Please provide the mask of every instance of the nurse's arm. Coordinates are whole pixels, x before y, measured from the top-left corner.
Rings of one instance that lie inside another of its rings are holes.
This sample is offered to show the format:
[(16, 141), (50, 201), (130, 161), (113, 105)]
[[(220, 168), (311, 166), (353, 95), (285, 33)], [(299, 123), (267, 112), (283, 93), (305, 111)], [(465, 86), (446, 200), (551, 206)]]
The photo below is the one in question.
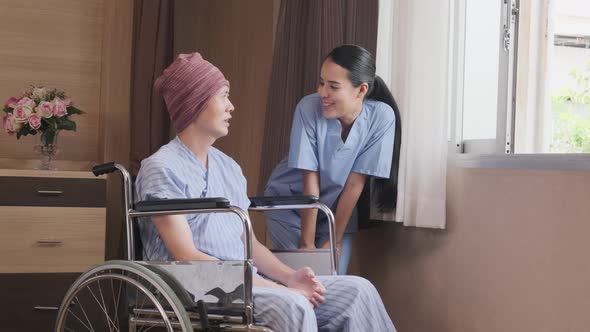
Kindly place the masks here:
[[(351, 172), (348, 177), (339, 199), (336, 211), (335, 218), (336, 227), (335, 232), (337, 245), (339, 247), (344, 233), (351, 216), (353, 210), (356, 205), (365, 185), (367, 177), (366, 175), (353, 172)], [(326, 243), (325, 247), (327, 247)]]
[(160, 216), (152, 217), (152, 221), (156, 227), (169, 252), (170, 252), (174, 260), (188, 261), (201, 260), (218, 260), (214, 257), (206, 254), (197, 249), (194, 244), (192, 236), (192, 232), (184, 215), (171, 215), (167, 216)]
[[(317, 215), (317, 209), (305, 209), (301, 211), (301, 237), (299, 247), (302, 249), (311, 248), (311, 249), (315, 248), (316, 221)], [(314, 171), (304, 170), (303, 173), (303, 195), (313, 195), (319, 197), (320, 192), (319, 185), (319, 173)]]

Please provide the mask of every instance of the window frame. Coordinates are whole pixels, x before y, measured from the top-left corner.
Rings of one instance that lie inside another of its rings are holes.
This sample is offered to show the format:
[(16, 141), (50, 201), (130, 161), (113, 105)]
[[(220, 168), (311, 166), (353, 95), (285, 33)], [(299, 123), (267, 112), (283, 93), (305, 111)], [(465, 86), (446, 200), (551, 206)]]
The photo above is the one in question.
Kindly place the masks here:
[(520, 0), (502, 0), (502, 9), (498, 40), (500, 44), (498, 90), (498, 102), (496, 132), (496, 139), (470, 140), (463, 140), (462, 134), (463, 122), (463, 95), (465, 68), (465, 42), (466, 20), (466, 0), (453, 0), (452, 5), (452, 13), (449, 27), (451, 32), (449, 42), (449, 83), (451, 87), (449, 102), (449, 165), (465, 167), (533, 168), (534, 169), (563, 169), (590, 170), (590, 153), (573, 153), (569, 154), (557, 153), (514, 153), (515, 128), (518, 48), (519, 19)]

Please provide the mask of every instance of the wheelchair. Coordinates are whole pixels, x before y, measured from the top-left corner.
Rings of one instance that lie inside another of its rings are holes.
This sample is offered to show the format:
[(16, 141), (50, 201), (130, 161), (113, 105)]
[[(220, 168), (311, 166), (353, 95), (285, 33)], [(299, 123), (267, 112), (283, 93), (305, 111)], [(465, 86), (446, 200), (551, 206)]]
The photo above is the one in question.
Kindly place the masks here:
[[(66, 292), (59, 309), (55, 327), (56, 331), (210, 331), (272, 331), (268, 328), (255, 324), (252, 288), (253, 276), (252, 243), (252, 227), (248, 213), (237, 206), (233, 206), (224, 198), (175, 199), (140, 202), (134, 203), (132, 178), (124, 167), (114, 162), (95, 166), (92, 171), (97, 176), (118, 171), (123, 183), (126, 254), (127, 260), (113, 260), (93, 267), (78, 278)], [(142, 251), (136, 219), (142, 217), (178, 214), (203, 214), (208, 213), (232, 213), (237, 215), (243, 223), (245, 261), (141, 261)], [(320, 274), (336, 274), (338, 264), (334, 238), (334, 217), (330, 209), (313, 196), (288, 197), (251, 197), (250, 211), (263, 211), (285, 209), (318, 209), (327, 215), (330, 227), (330, 249), (282, 251), (276, 254), (284, 263), (296, 269), (306, 265), (318, 270)]]

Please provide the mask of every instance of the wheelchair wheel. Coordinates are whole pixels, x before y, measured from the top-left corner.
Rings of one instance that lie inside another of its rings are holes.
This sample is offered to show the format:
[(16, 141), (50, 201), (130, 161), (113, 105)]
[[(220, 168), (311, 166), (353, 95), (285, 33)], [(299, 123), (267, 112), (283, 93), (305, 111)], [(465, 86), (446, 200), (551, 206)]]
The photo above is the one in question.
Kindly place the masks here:
[(163, 281), (161, 277), (145, 266), (131, 261), (110, 261), (91, 269), (78, 278), (66, 293), (59, 310), (56, 323), (56, 331), (180, 331), (187, 332), (193, 330), (183, 302), (176, 295), (173, 289)]

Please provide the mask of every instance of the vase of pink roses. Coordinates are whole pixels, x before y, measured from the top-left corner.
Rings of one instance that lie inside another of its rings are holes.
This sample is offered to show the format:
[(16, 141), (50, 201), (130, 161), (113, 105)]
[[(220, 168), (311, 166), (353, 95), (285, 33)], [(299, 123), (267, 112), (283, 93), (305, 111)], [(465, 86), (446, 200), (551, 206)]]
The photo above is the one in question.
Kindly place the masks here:
[(3, 118), (4, 131), (10, 135), (16, 135), (17, 140), (22, 136), (39, 134), (37, 141), (34, 147), (34, 151), (40, 156), (41, 162), (38, 169), (53, 169), (51, 162), (58, 151), (57, 139), (61, 130), (67, 130), (76, 131), (76, 124), (70, 117), (75, 114), (84, 114), (84, 112), (73, 106), (71, 99), (67, 96), (63, 90), (34, 86), (32, 86), (19, 96), (9, 98), (4, 105), (3, 111), (6, 113)]

